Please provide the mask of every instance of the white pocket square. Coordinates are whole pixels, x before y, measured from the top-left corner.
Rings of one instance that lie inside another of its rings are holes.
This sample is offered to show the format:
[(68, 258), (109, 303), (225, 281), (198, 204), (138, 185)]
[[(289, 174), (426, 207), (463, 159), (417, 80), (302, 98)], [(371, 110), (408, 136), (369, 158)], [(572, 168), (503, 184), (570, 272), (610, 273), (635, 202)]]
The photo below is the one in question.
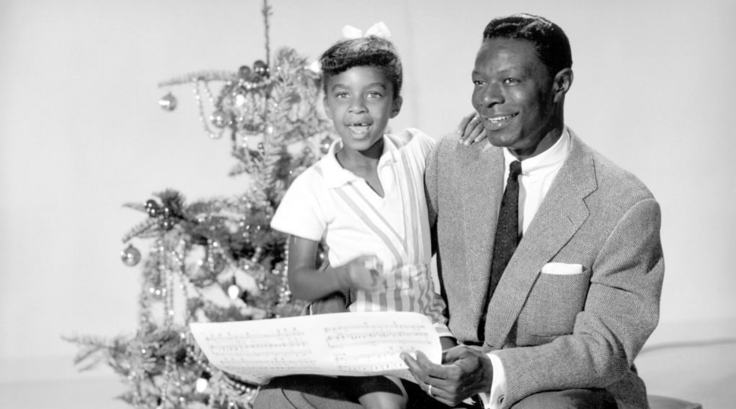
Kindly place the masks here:
[(572, 264), (552, 262), (544, 265), (541, 270), (542, 274), (565, 275), (571, 275), (580, 274), (584, 271), (582, 265), (578, 264)]

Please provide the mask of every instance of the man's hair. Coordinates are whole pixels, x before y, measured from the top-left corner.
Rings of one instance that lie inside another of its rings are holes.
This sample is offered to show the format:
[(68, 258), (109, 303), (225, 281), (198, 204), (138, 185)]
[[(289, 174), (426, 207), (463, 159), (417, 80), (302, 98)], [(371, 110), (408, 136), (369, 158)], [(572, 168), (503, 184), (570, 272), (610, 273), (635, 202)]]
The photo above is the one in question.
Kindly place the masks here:
[(571, 49), (568, 38), (562, 29), (554, 23), (542, 17), (530, 14), (522, 13), (493, 19), (486, 27), (483, 33), (483, 40), (499, 38), (526, 40), (532, 43), (540, 60), (546, 67), (551, 76), (556, 75), (562, 69), (572, 67), (572, 60)]
[(344, 39), (339, 41), (323, 53), (319, 61), (323, 75), (323, 89), (327, 91), (327, 80), (331, 77), (346, 71), (354, 67), (365, 66), (375, 67), (383, 72), (392, 84), (394, 98), (399, 97), (403, 78), (401, 62), (395, 48), (391, 42), (383, 38), (375, 36), (369, 36), (352, 39)]

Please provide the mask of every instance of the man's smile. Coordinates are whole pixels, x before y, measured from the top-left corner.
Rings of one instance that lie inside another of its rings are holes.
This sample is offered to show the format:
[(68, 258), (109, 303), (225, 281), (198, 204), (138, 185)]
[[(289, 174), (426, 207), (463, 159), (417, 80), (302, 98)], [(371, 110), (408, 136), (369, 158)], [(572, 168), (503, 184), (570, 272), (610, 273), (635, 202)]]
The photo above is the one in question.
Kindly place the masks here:
[(488, 124), (495, 128), (500, 128), (507, 124), (510, 120), (518, 115), (518, 111), (517, 113), (507, 115), (487, 116), (483, 116), (487, 123)]

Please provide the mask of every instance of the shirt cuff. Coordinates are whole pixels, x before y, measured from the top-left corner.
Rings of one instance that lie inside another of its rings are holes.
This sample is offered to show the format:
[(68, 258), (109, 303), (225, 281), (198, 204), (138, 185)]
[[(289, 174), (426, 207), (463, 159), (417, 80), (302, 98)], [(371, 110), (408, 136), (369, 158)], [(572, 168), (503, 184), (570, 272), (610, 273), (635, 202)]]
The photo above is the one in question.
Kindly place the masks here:
[(493, 370), (493, 378), (491, 387), (489, 392), (478, 393), (483, 403), (484, 409), (497, 409), (501, 407), (505, 399), (506, 389), (506, 379), (503, 365), (499, 357), (493, 353), (488, 353), (487, 355), (491, 362)]

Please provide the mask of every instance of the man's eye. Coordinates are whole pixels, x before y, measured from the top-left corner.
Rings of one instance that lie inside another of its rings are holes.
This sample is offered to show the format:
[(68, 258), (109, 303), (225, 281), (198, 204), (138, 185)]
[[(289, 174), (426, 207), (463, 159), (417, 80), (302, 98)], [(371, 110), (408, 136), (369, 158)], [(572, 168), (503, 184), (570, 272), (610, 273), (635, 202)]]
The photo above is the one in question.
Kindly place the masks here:
[(507, 78), (503, 80), (503, 83), (507, 85), (514, 85), (519, 83), (520, 82), (518, 79), (512, 78)]

